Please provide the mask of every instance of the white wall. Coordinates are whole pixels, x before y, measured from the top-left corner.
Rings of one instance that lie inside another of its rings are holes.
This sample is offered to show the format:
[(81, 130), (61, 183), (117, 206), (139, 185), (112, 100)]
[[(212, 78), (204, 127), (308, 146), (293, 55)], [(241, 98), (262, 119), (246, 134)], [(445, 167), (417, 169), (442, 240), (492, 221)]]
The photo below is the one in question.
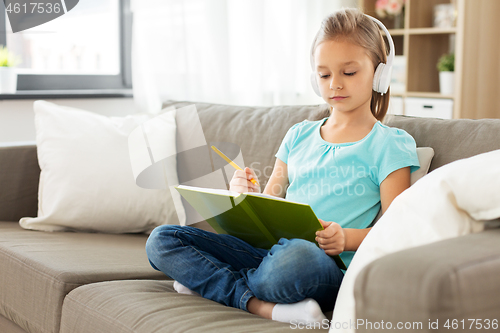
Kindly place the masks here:
[[(0, 100), (0, 142), (31, 141), (35, 141), (35, 134), (33, 104), (34, 100)], [(140, 112), (135, 106), (132, 98), (86, 98), (84, 99), (46, 99), (50, 102), (61, 105), (73, 107), (89, 111), (108, 116), (123, 116)]]

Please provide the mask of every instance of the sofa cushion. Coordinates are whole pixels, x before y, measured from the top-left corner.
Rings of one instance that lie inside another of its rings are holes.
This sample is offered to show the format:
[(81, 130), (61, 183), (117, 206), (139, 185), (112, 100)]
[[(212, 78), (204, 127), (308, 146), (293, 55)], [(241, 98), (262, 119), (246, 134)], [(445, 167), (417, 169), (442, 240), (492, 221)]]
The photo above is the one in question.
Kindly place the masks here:
[(13, 322), (4, 317), (5, 316), (0, 315), (0, 332), (5, 333), (25, 333), (27, 332)]
[(465, 119), (458, 119), (450, 120), (431, 118), (424, 118), (396, 115), (387, 115), (383, 121), (386, 125), (403, 129), (411, 135), (415, 140), (418, 147), (433, 147), (435, 154), (429, 172), (448, 163), (452, 162), (456, 160), (470, 157), (479, 154), (495, 150), (500, 148), (500, 119), (481, 119), (477, 120)]
[(37, 151), (34, 140), (33, 142), (11, 143), (0, 143), (0, 182), (1, 186), (0, 197), (0, 221), (17, 221), (24, 216), (35, 216), (37, 212), (38, 188), (40, 173), (37, 157)]
[(130, 332), (152, 333), (171, 332), (215, 332), (219, 333), (228, 332), (294, 332), (290, 324), (278, 322), (262, 318), (239, 309), (228, 307), (202, 297), (176, 293), (173, 288), (173, 281), (114, 281), (93, 284), (80, 287), (72, 291), (64, 300), (61, 323), (61, 333)]
[[(274, 155), (278, 149), (288, 129), (293, 125), (306, 119), (313, 120), (318, 120), (329, 115), (327, 104), (313, 105), (297, 105), (266, 107), (223, 105), (218, 104), (168, 100), (164, 103), (164, 107), (174, 107), (178, 109), (195, 103), (207, 142), (221, 141), (234, 143), (239, 145), (246, 165), (256, 171), (263, 190), (272, 172), (275, 160)], [(382, 122), (386, 125), (402, 129), (412, 135), (418, 147), (432, 147), (435, 152), (429, 171), (456, 160), (469, 157), (493, 150), (500, 149), (500, 119), (482, 119), (478, 120), (462, 119), (448, 120), (433, 118), (424, 118), (396, 115), (387, 115)], [(179, 174), (183, 171), (178, 169)]]
[(8, 222), (0, 222), (0, 314), (14, 322), (28, 332), (58, 332), (59, 328), (62, 303), (66, 294), (75, 288), (85, 284), (110, 280), (127, 279), (167, 279), (163, 273), (153, 270), (149, 264), (144, 248), (147, 237), (143, 235), (120, 235), (60, 232), (48, 233), (23, 230), (19, 225)]

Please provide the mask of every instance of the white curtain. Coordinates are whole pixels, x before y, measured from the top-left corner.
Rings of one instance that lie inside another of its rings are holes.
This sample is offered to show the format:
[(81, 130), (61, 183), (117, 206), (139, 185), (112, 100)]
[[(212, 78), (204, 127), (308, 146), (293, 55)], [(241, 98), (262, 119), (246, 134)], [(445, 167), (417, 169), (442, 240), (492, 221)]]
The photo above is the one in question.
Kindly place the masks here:
[(355, 7), (358, 0), (132, 0), (131, 8), (134, 13), (132, 51), (132, 60), (134, 100), (143, 111), (157, 113), (161, 108), (162, 101), (169, 99), (185, 101), (261, 106), (292, 104), (315, 104), (323, 102), (312, 90), (309, 79), (311, 70), (309, 59), (310, 46), (323, 18), (333, 11), (342, 7)]

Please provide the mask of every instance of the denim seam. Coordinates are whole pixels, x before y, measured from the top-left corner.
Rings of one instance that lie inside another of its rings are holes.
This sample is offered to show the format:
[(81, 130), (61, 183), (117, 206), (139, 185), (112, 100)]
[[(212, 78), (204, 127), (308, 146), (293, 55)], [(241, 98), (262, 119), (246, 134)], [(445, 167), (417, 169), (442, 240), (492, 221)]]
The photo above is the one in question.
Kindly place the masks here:
[[(306, 294), (302, 291), (295, 291), (295, 292), (287, 297), (286, 296), (286, 300), (288, 300), (295, 296), (295, 295), (300, 294)], [(320, 286), (332, 286), (331, 284), (325, 283), (327, 284), (323, 283), (320, 283), (316, 285), (315, 284), (316, 288)], [(340, 287), (339, 285), (338, 287)]]
[[(193, 233), (191, 233), (188, 231), (183, 231), (184, 233), (199, 237), (218, 244), (225, 247), (230, 249), (234, 251), (242, 252), (246, 253), (256, 259), (262, 259), (262, 257), (258, 257), (247, 251), (246, 250), (236, 249), (227, 245), (223, 243), (218, 242), (215, 240), (211, 238), (205, 237), (201, 235)], [(177, 233), (177, 231), (174, 232)]]
[[(225, 267), (223, 268), (219, 267), (213, 262), (208, 258), (206, 257), (194, 247), (190, 245), (189, 246), (189, 247), (196, 251), (198, 254), (206, 260), (208, 261), (215, 267), (219, 270), (223, 269), (224, 270), (228, 270), (226, 271), (230, 272), (233, 277), (233, 278), (236, 282), (238, 280), (232, 271), (231, 271)], [(184, 244), (180, 238), (176, 236), (177, 231), (175, 231), (174, 234), (174, 236), (178, 239), (182, 246), (186, 247), (187, 245)]]
[[(254, 297), (254, 295), (250, 289), (248, 289), (242, 296), (240, 299), (240, 309), (244, 310), (248, 312), (247, 306), (248, 300), (252, 297)], [(251, 294), (247, 297), (245, 296), (250, 293)]]

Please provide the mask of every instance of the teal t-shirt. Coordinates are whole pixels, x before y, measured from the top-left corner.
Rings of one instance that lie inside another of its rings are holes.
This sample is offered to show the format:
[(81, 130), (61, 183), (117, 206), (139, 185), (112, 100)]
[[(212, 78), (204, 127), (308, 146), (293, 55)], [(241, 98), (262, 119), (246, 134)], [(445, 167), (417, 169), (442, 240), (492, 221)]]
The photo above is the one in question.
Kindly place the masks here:
[[(380, 184), (391, 172), (409, 166), (412, 173), (420, 167), (416, 151), (416, 144), (413, 138), (404, 130), (387, 126), (378, 121), (364, 138), (356, 142), (342, 143), (331, 143), (322, 139), (319, 129), (329, 117), (317, 121), (305, 120), (292, 126), (286, 134), (275, 156), (287, 164), (289, 183), (286, 193), (286, 199), (309, 204), (319, 219), (327, 221), (334, 221), (344, 228), (356, 228), (361, 229), (369, 227), (377, 215), (381, 206)], [(339, 255), (348, 267), (354, 255), (354, 251), (345, 251)]]

